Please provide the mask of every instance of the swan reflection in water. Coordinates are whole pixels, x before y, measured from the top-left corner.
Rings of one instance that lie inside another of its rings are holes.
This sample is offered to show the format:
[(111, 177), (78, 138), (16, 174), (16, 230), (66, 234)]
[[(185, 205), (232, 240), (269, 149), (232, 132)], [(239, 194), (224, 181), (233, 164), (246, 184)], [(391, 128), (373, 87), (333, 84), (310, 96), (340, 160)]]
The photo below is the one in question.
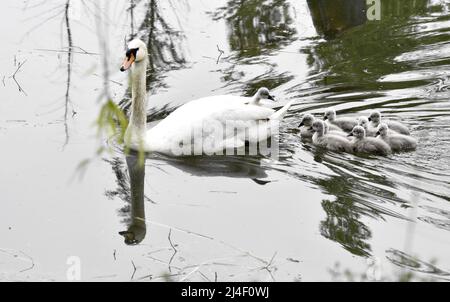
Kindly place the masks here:
[(134, 245), (140, 243), (145, 238), (146, 232), (145, 214), (144, 197), (145, 164), (140, 161), (137, 155), (130, 154), (126, 158), (129, 176), (130, 204), (130, 219), (127, 230), (118, 233), (124, 237), (124, 242), (128, 245)]
[(366, 0), (307, 0), (314, 26), (319, 34), (323, 35), (326, 38), (333, 38), (345, 31), (356, 26), (364, 24), (367, 20), (366, 11)]
[(117, 157), (112, 160), (106, 160), (111, 165), (116, 177), (117, 189), (106, 191), (106, 197), (112, 198), (118, 197), (125, 202), (125, 206), (119, 210), (119, 216), (125, 216), (123, 222), (127, 225), (127, 229), (118, 233), (124, 237), (125, 244), (130, 245), (135, 245), (141, 243), (145, 238), (147, 229), (146, 228), (145, 202), (155, 203), (145, 194), (145, 168), (165, 169), (162, 167), (167, 164), (180, 170), (192, 176), (201, 177), (219, 177), (246, 178), (260, 185), (264, 185), (270, 182), (267, 178), (266, 169), (261, 166), (262, 157), (222, 156), (196, 157), (187, 157), (177, 158), (154, 154), (148, 156), (143, 164), (136, 152), (132, 152), (125, 157), (126, 163), (126, 167), (122, 158)]

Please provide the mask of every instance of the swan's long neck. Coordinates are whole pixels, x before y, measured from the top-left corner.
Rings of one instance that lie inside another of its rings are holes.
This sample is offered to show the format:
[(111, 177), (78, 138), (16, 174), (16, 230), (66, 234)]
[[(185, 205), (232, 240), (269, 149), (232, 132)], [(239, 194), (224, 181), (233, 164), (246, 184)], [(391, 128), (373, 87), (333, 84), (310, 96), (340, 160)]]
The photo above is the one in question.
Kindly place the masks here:
[(131, 74), (132, 98), (131, 112), (129, 125), (134, 131), (138, 131), (141, 135), (146, 129), (146, 76), (147, 62), (148, 61), (144, 60), (139, 62), (135, 62)]

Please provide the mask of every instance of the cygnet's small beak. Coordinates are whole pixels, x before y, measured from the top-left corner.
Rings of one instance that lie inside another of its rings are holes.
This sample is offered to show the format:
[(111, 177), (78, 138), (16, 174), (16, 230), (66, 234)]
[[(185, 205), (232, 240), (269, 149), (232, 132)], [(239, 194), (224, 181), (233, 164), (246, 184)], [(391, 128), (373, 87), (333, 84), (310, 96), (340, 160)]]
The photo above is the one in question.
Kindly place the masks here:
[(370, 116), (368, 119), (369, 122), (373, 120), (372, 119)]
[(298, 127), (302, 127), (304, 125), (303, 120), (299, 125)]
[(274, 96), (269, 94), (268, 99), (274, 101), (275, 101), (275, 97)]
[(348, 137), (350, 137), (354, 136), (353, 133), (354, 132), (350, 132), (347, 136)]
[(327, 120), (328, 118), (329, 117), (325, 116), (324, 115), (323, 120)]
[(314, 130), (313, 127), (311, 127), (307, 130), (312, 131)]
[(132, 65), (135, 60), (135, 57), (133, 53), (132, 53), (128, 56), (126, 56), (124, 60), (120, 69), (121, 72), (128, 70)]
[(381, 135), (380, 131), (377, 131), (376, 133), (376, 137), (377, 136)]

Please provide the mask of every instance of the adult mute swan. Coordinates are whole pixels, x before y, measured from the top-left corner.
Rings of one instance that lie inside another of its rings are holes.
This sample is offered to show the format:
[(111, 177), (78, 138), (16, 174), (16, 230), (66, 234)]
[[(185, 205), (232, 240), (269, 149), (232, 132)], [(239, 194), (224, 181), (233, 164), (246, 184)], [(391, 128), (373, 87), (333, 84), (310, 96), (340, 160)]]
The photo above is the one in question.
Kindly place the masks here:
[[(148, 62), (148, 54), (146, 44), (138, 38), (129, 42), (125, 58), (120, 70), (125, 71), (130, 69), (131, 73), (130, 77), (132, 89), (131, 110), (129, 125), (125, 133), (125, 142), (130, 148), (150, 152), (157, 152), (172, 155), (196, 155), (218, 153), (226, 149), (239, 148), (245, 146), (246, 142), (257, 143), (268, 139), (276, 130), (279, 123), (293, 102), (289, 102), (277, 111), (253, 103), (254, 98), (249, 102), (245, 102), (242, 97), (225, 95), (206, 97), (191, 101), (181, 106), (151, 129), (146, 130), (146, 73)], [(258, 96), (258, 100), (265, 97), (271, 98), (270, 94), (264, 90)]]

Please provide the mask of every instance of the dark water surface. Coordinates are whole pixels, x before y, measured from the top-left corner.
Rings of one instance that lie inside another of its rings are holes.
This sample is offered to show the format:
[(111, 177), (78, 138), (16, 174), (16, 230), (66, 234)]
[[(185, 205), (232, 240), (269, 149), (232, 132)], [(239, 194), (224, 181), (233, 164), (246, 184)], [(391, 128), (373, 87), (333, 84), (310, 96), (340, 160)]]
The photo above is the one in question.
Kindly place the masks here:
[[(386, 280), (450, 280), (450, 45), (450, 5), (444, 1), (381, 1), (381, 21), (367, 21), (365, 0), (318, 1), (257, 0), (137, 1), (131, 15), (130, 1), (89, 1), (75, 5), (65, 19), (65, 0), (42, 1), (1, 2), (2, 13), (0, 87), (1, 200), (0, 223), (0, 280), (66, 280), (68, 256), (80, 258), (82, 280), (267, 280), (288, 281), (381, 279)], [(95, 122), (102, 103), (103, 78), (102, 59), (106, 57), (111, 79), (108, 83), (112, 99), (127, 108), (127, 75), (118, 72), (125, 42), (133, 33), (148, 42), (151, 53), (148, 81), (149, 120), (157, 120), (189, 100), (216, 94), (252, 95), (260, 85), (270, 88), (281, 106), (290, 99), (296, 102), (281, 127), (280, 159), (233, 157), (172, 159), (150, 154), (143, 169), (132, 154), (127, 158), (118, 146), (97, 138)], [(348, 116), (367, 115), (371, 109), (379, 109), (385, 117), (405, 122), (419, 142), (418, 151), (383, 157), (362, 157), (321, 151), (301, 141), (296, 127), (302, 114), (307, 112), (319, 115), (329, 106)], [(108, 54), (102, 52), (96, 25), (100, 9), (101, 38), (106, 39)], [(80, 162), (93, 157), (82, 176), (76, 172)], [(100, 144), (113, 148), (94, 157)]]

